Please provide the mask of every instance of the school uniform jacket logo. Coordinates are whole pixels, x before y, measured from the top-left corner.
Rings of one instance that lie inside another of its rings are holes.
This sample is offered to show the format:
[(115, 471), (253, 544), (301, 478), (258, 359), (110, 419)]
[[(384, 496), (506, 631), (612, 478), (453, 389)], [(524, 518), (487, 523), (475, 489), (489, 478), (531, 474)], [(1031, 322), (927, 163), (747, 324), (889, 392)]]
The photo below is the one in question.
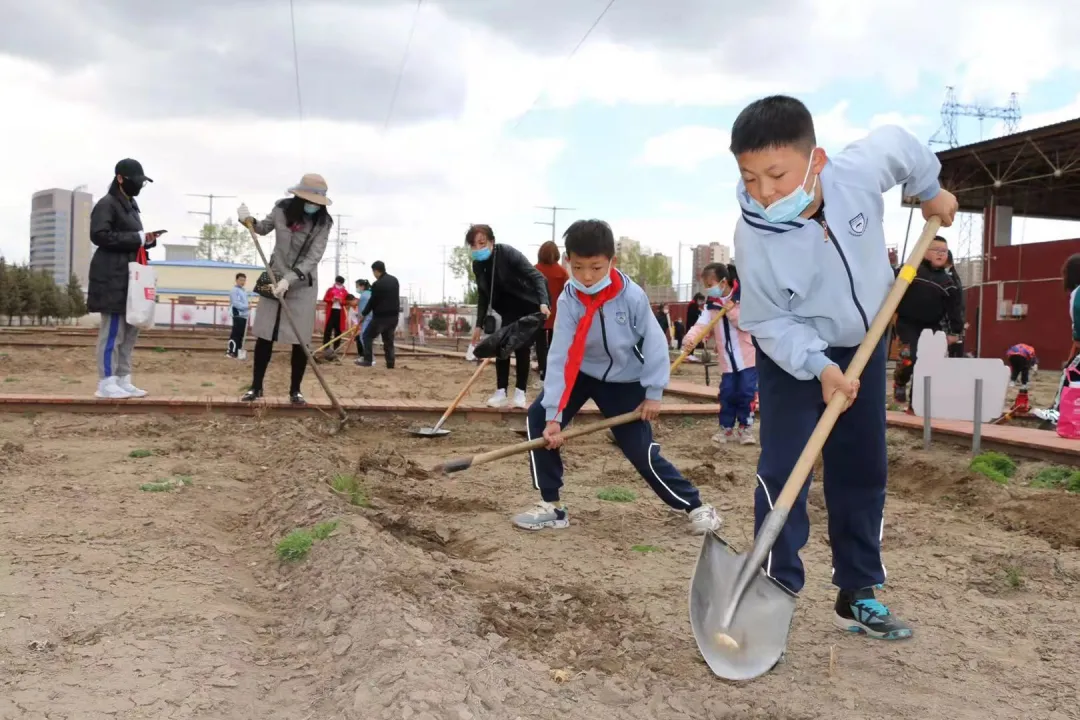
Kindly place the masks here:
[(862, 213), (860, 213), (849, 220), (849, 225), (852, 236), (861, 236), (864, 232), (866, 228), (866, 216)]
[(615, 313), (615, 317), (616, 323), (620, 325), (626, 325), (628, 321), (628, 316), (626, 312), (620, 311)]

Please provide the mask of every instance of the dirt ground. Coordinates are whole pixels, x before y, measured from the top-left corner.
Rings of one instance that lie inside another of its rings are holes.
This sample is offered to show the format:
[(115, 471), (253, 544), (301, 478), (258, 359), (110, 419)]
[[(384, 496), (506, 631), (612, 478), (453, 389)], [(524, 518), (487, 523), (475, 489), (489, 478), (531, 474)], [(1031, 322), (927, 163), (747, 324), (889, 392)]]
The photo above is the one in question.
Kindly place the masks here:
[[(381, 355), (376, 355), (377, 366), (370, 368), (355, 367), (352, 357), (340, 362), (324, 363), (319, 366), (335, 394), (342, 398), (452, 400), (477, 367), (463, 360), (433, 356), (400, 357), (393, 370), (386, 370)], [(155, 396), (241, 395), (251, 383), (252, 355), (244, 361), (232, 360), (220, 354), (186, 351), (156, 351), (152, 349), (136, 349), (133, 355), (133, 377), (136, 384)], [(96, 388), (97, 374), (92, 347), (61, 347), (29, 348), (0, 344), (0, 394), (92, 395)], [(271, 361), (264, 384), (266, 396), (287, 397), (290, 369), (288, 350), (278, 348)], [(495, 389), (495, 368), (489, 366), (464, 400), (483, 404)], [(309, 400), (326, 398), (313, 372), (308, 369), (301, 389)], [(699, 366), (677, 371), (676, 379), (704, 383), (704, 373)], [(536, 372), (531, 372), (528, 398), (535, 397), (541, 387)], [(671, 397), (669, 400), (684, 403), (693, 401)]]
[[(968, 472), (966, 455), (946, 445), (924, 453), (917, 435), (890, 434), (891, 493), (887, 504), (883, 554), (890, 581), (881, 596), (917, 628), (913, 642), (885, 643), (845, 636), (832, 628), (826, 515), (819, 484), (811, 491), (812, 536), (803, 556), (809, 570), (787, 656), (774, 672), (752, 683), (732, 684), (713, 677), (697, 653), (687, 618), (688, 583), (700, 542), (647, 488), (603, 436), (584, 439), (565, 451), (571, 529), (530, 535), (511, 527), (507, 517), (535, 501), (522, 458), (508, 459), (446, 478), (427, 473), (436, 462), (519, 441), (509, 428), (474, 422), (437, 441), (413, 438), (403, 425), (373, 417), (330, 439), (314, 419), (49, 414), (0, 416), (0, 719), (139, 718), (442, 720), (842, 718), (1053, 719), (1077, 717), (1080, 604), (1080, 495), (1026, 486), (1044, 464), (1024, 461), (1007, 487)], [(756, 448), (708, 446), (714, 420), (669, 420), (656, 428), (664, 453), (695, 481), (725, 517), (724, 536), (742, 549), (750, 545)], [(72, 352), (1, 349), (0, 392), (90, 392), (95, 377), (86, 357)], [(154, 392), (195, 393), (206, 382), (239, 393), (251, 368), (228, 359), (147, 352), (136, 354), (137, 378)], [(457, 389), (439, 375), (467, 376), (471, 366), (455, 361), (405, 361), (398, 371), (329, 368), (334, 378), (356, 377), (357, 395), (450, 398)], [(274, 548), (291, 531), (334, 520), (338, 526), (300, 561), (282, 562)], [(633, 502), (600, 501), (598, 491), (615, 485), (636, 492)], [(271, 383), (284, 384), (287, 365), (280, 356), (271, 368)], [(351, 480), (358, 482), (357, 494), (334, 492)]]

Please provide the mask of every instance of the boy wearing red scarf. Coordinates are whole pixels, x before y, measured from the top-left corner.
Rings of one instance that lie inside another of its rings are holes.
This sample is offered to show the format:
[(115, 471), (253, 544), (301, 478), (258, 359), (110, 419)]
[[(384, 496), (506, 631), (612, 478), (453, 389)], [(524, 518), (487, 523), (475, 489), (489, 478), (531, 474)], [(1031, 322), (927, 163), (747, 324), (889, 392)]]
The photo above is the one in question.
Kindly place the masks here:
[(578, 220), (563, 235), (572, 274), (558, 300), (555, 324), (543, 391), (528, 409), (528, 439), (544, 436), (548, 449), (530, 452), (530, 467), (533, 484), (542, 497), (535, 507), (512, 517), (514, 525), (529, 530), (569, 527), (568, 512), (560, 500), (563, 468), (560, 451), (562, 431), (586, 402), (592, 399), (606, 418), (640, 409), (643, 419), (611, 430), (620, 449), (658, 496), (671, 507), (686, 512), (694, 532), (701, 534), (720, 528), (720, 520), (712, 506), (701, 503), (697, 488), (661, 455), (649, 421), (658, 418), (662, 395), (670, 376), (668, 343), (643, 290), (625, 275), (614, 269), (615, 243), (611, 228), (601, 220)]

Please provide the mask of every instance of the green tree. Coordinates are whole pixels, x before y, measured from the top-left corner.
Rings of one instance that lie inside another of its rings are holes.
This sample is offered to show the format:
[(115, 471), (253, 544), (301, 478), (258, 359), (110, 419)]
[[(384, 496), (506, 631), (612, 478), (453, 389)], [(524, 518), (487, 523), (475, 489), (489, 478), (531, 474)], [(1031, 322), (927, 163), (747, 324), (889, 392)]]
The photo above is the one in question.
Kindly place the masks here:
[(67, 317), (72, 318), (77, 320), (87, 314), (87, 308), (84, 294), (77, 276), (72, 274), (69, 279), (66, 289), (66, 294), (68, 301), (68, 313)]
[(43, 270), (32, 273), (32, 286), (37, 299), (36, 317), (38, 324), (47, 324), (50, 320), (59, 316), (60, 310), (59, 298), (60, 294), (59, 289), (55, 283), (52, 274)]
[(197, 257), (214, 261), (250, 264), (254, 262), (256, 252), (248, 230), (237, 224), (233, 219), (229, 218), (224, 223), (216, 224), (205, 223), (201, 230), (197, 250)]
[(637, 276), (634, 281), (645, 287), (672, 287), (672, 271), (670, 259), (662, 254), (651, 254), (640, 259)]
[(441, 313), (437, 313), (428, 321), (428, 328), (436, 332), (443, 333), (448, 330), (448, 323), (445, 317)]
[(23, 303), (23, 292), (20, 285), (21, 275), (18, 266), (7, 265), (5, 271), (4, 292), (0, 294), (0, 311), (8, 317), (8, 324), (13, 325), (17, 316), (22, 325)]
[(453, 277), (460, 280), (464, 279), (466, 283), (464, 296), (463, 300), (464, 304), (476, 304), (478, 297), (475, 276), (472, 269), (472, 259), (468, 247), (462, 245), (454, 248), (448, 261), (448, 265)]
[(0, 255), (0, 315), (6, 315), (6, 303), (8, 295), (10, 291), (9, 267), (5, 258)]
[(647, 248), (643, 249), (633, 243), (628, 247), (624, 247), (622, 253), (618, 258), (617, 265), (620, 270), (630, 276), (635, 283), (648, 288), (672, 286), (672, 271), (670, 259)]
[(17, 268), (18, 285), (21, 298), (20, 319), (20, 325), (23, 317), (37, 318), (41, 303), (41, 298), (33, 274), (28, 265), (24, 265)]

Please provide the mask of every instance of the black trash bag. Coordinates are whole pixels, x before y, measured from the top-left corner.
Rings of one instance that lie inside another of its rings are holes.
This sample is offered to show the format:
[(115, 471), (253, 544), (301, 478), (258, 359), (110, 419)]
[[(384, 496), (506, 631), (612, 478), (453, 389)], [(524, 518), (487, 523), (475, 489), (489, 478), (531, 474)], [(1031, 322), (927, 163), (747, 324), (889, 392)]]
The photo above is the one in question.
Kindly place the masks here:
[(533, 313), (499, 329), (486, 337), (472, 350), (476, 358), (509, 358), (517, 349), (527, 346), (533, 342), (537, 334), (542, 328), (546, 319), (542, 313)]

